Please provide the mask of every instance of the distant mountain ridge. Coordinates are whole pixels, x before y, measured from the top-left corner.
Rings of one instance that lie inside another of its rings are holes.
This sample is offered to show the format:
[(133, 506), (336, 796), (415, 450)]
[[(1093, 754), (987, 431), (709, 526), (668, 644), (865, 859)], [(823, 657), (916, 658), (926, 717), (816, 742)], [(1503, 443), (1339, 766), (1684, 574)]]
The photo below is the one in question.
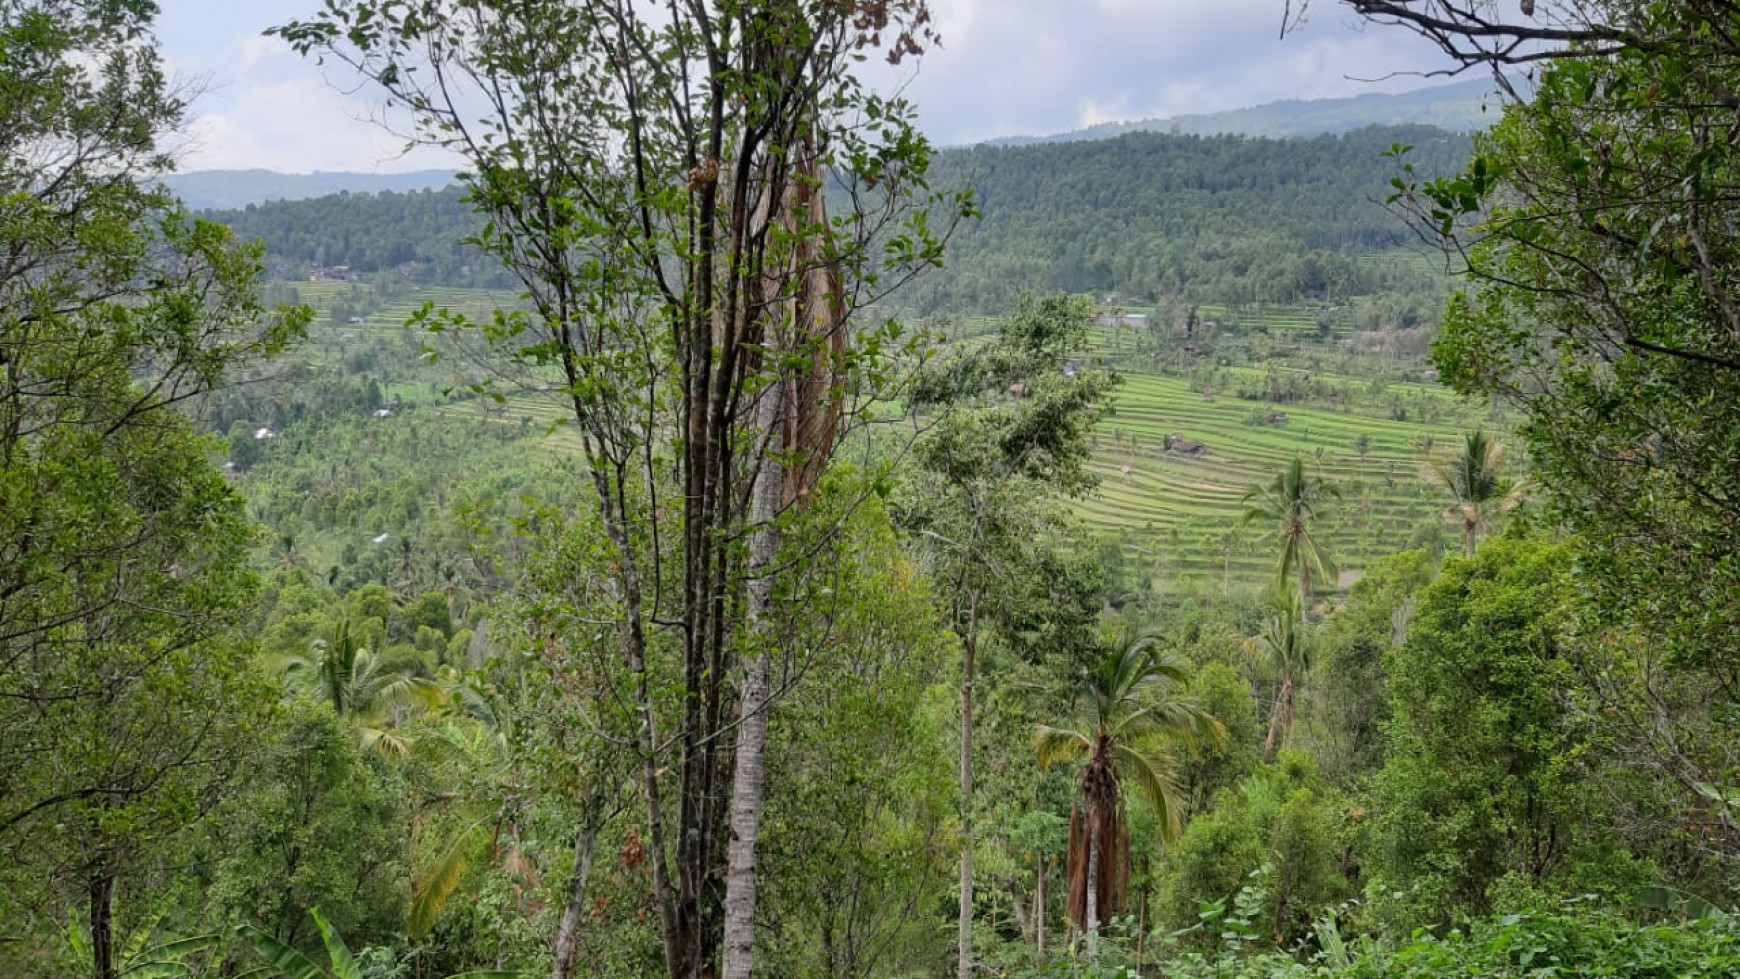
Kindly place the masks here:
[(1111, 139), (1129, 132), (1156, 132), (1189, 135), (1239, 135), (1277, 138), (1340, 135), (1370, 126), (1423, 125), (1462, 134), (1486, 128), (1497, 120), (1501, 106), (1494, 81), (1482, 78), (1395, 94), (1371, 93), (1342, 98), (1278, 101), (1256, 106), (1217, 112), (1103, 124), (1054, 135), (1009, 137), (987, 141), (988, 145), (1014, 146)]
[[(988, 146), (1018, 146), (1091, 141), (1114, 138), (1129, 132), (1155, 132), (1188, 135), (1236, 135), (1278, 138), (1341, 135), (1371, 126), (1424, 125), (1460, 134), (1482, 129), (1496, 121), (1500, 105), (1491, 79), (1475, 79), (1396, 94), (1369, 93), (1346, 98), (1282, 101), (1228, 111), (1127, 122), (1115, 122), (1049, 136), (1016, 136), (987, 141)], [(296, 201), (343, 193), (402, 192), (441, 189), (454, 183), (453, 171), (425, 170), (390, 175), (338, 171), (288, 174), (262, 169), (193, 171), (171, 175), (165, 181), (191, 209), (237, 209), (273, 201)]]
[(232, 209), (274, 201), (296, 201), (343, 193), (405, 192), (443, 188), (454, 182), (455, 172), (444, 170), (424, 170), (390, 174), (380, 174), (334, 171), (317, 171), (306, 174), (287, 174), (263, 169), (193, 171), (169, 175), (164, 182), (192, 209)]

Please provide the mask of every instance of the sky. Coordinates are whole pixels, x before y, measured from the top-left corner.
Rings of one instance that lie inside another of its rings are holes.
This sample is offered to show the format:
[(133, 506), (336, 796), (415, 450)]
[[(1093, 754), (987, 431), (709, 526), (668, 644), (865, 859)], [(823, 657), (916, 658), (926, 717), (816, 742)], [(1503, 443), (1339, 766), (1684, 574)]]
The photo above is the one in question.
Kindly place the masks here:
[[(1409, 90), (1444, 81), (1419, 74), (1440, 64), (1422, 43), (1398, 29), (1363, 28), (1331, 0), (1316, 0), (1304, 25), (1280, 38), (1284, 0), (932, 0), (943, 46), (896, 70), (876, 66), (866, 79), (883, 91), (901, 89), (919, 105), (921, 125), (935, 143), (954, 146), (1003, 136), (1057, 133), (1100, 123), (1215, 111), (1292, 98), (1323, 98)], [(370, 121), (379, 107), (342, 72), (300, 57), (263, 29), (317, 11), (321, 0), (162, 0), (158, 31), (164, 57), (175, 76), (200, 88), (180, 154), (183, 170), (261, 168), (288, 172), (331, 171), (392, 172), (452, 165), (426, 150), (406, 155), (399, 141)]]

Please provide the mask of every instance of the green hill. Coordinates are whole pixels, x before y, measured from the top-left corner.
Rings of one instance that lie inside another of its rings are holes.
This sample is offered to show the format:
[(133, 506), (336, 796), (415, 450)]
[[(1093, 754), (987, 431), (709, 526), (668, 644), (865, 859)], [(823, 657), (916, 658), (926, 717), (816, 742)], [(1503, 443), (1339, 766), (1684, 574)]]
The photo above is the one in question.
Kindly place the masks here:
[[(1382, 206), (1396, 163), (1380, 155), (1397, 142), (1414, 145), (1414, 162), (1423, 174), (1460, 169), (1470, 152), (1468, 137), (1420, 127), (1367, 128), (1346, 135), (1284, 140), (1135, 133), (1111, 140), (1022, 147), (982, 147), (938, 153), (931, 176), (934, 188), (972, 188), (982, 215), (958, 228), (950, 243), (945, 270), (924, 277), (895, 299), (921, 312), (1006, 310), (1022, 292), (1051, 290), (1231, 303), (1331, 300), (1383, 292), (1436, 293), (1442, 276), (1420, 268), (1370, 262), (1370, 256), (1414, 241), (1400, 221)], [(302, 278), (316, 265), (345, 266), (352, 275), (394, 270), (423, 283), (504, 285), (493, 264), (457, 241), (478, 226), (456, 187), (437, 191), (340, 195), (300, 201), (282, 201), (211, 213), (246, 238), (262, 238), (281, 278)]]

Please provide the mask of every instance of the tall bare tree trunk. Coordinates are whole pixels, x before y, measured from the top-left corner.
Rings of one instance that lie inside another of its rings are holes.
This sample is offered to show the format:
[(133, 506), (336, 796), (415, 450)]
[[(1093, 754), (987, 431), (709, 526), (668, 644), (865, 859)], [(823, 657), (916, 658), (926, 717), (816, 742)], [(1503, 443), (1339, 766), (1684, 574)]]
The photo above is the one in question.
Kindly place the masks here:
[(976, 605), (975, 601), (967, 636), (963, 637), (963, 676), (961, 690), (961, 722), (959, 768), (962, 848), (960, 866), (958, 922), (958, 979), (971, 979), (973, 973), (972, 952), (973, 886), (973, 806), (974, 780), (972, 755), (974, 706), (974, 687), (976, 672)]
[[(742, 693), (740, 722), (737, 735), (724, 906), (722, 979), (748, 979), (752, 973), (757, 889), (756, 850), (765, 779), (765, 756), (769, 711), (772, 629), (771, 605), (773, 565), (779, 543), (778, 522), (785, 473), (774, 460), (764, 455), (758, 464), (751, 505), (752, 536), (748, 569), (748, 631), (754, 654), (747, 667)], [(758, 425), (769, 453), (777, 443), (784, 385), (772, 382), (758, 395)]]
[(1264, 747), (1264, 764), (1271, 763), (1286, 729), (1290, 725), (1295, 686), (1291, 678), (1284, 680), (1277, 694), (1277, 699), (1273, 709)]
[(1088, 841), (1084, 925), (1087, 952), (1090, 964), (1098, 967), (1098, 895), (1100, 872), (1100, 825), (1090, 804), (1088, 811)]
[(1047, 858), (1041, 853), (1038, 860), (1034, 917), (1037, 953), (1042, 963), (1045, 950), (1045, 882), (1047, 874)]
[(114, 877), (105, 869), (98, 869), (89, 880), (89, 910), (95, 979), (115, 979), (115, 968), (113, 957), (113, 922), (112, 918)]
[[(596, 463), (591, 472), (606, 533), (618, 558), (618, 581), (622, 588), (624, 607), (622, 634), (625, 657), (634, 680), (635, 709), (639, 719), (638, 744), (643, 795), (647, 813), (649, 854), (651, 858), (654, 896), (659, 917), (661, 941), (670, 979), (682, 979), (681, 939), (678, 911), (666, 860), (666, 838), (661, 790), (659, 785), (658, 734), (647, 655), (643, 599), (639, 565), (611, 486), (612, 473)], [(571, 384), (578, 385), (579, 378), (570, 361), (568, 375)], [(585, 418), (581, 404), (576, 399), (576, 417)], [(589, 440), (586, 455), (597, 457)]]
[(570, 979), (574, 974), (574, 968), (580, 944), (580, 925), (597, 835), (596, 827), (587, 824), (580, 831), (575, 842), (575, 865), (569, 894), (553, 945), (552, 979)]

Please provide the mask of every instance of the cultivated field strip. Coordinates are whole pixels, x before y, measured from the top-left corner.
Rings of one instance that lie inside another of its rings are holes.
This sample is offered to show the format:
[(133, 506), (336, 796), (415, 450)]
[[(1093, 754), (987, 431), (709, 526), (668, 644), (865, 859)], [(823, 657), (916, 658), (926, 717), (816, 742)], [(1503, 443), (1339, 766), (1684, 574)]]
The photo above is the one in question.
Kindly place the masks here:
[[(1246, 492), (1265, 483), (1297, 453), (1343, 494), (1327, 506), (1319, 531), (1345, 571), (1356, 571), (1371, 558), (1397, 550), (1441, 518), (1446, 502), (1421, 477), (1423, 437), (1429, 435), (1441, 455), (1461, 436), (1454, 424), (1427, 425), (1284, 404), (1285, 425), (1247, 425), (1254, 408), (1269, 408), (1267, 404), (1223, 397), (1207, 400), (1183, 379), (1127, 374), (1112, 415), (1099, 426), (1092, 468), (1102, 481), (1096, 494), (1074, 505), (1084, 522), (1103, 531), (1123, 533), (1134, 548), (1153, 557), (1158, 574), (1170, 580), (1186, 576), (1248, 584), (1272, 571), (1273, 551), (1265, 525), (1238, 526)], [(1206, 451), (1199, 456), (1164, 449), (1168, 434), (1202, 443)], [(1356, 439), (1366, 438), (1362, 458)]]
[[(1254, 486), (1265, 483), (1297, 453), (1341, 491), (1341, 499), (1326, 506), (1318, 531), (1344, 571), (1356, 573), (1370, 560), (1403, 547), (1442, 523), (1446, 500), (1420, 476), (1428, 436), (1439, 455), (1449, 452), (1464, 430), (1483, 420), (1436, 385), (1389, 382), (1383, 392), (1431, 406), (1432, 423), (1383, 417), (1384, 406), (1356, 397), (1347, 411), (1245, 400), (1223, 392), (1209, 399), (1183, 378), (1125, 371), (1114, 412), (1098, 426), (1091, 468), (1101, 481), (1096, 492), (1072, 505), (1088, 527), (1120, 537), (1162, 584), (1239, 587), (1257, 585), (1273, 572), (1274, 552), (1268, 526), (1239, 526), (1244, 496)], [(332, 310), (354, 308), (361, 288), (347, 283), (295, 283), (296, 299), (317, 309), (310, 353), (317, 359), (335, 358), (366, 344), (416, 347), (430, 338), (405, 330), (405, 323), (425, 301), (479, 318), (518, 302), (512, 293), (428, 286), (375, 300), (357, 322), (334, 321)], [(556, 447), (578, 450), (579, 440), (560, 394), (527, 381), (498, 387), (504, 401), (450, 393), (483, 375), (458, 356), (434, 366), (422, 365), (411, 378), (383, 378), (384, 395), (435, 402), (429, 409), (462, 423), (513, 426)], [(1272, 330), (1318, 330), (1313, 313), (1276, 306), (1264, 315)], [(1087, 359), (1120, 362), (1112, 328), (1095, 329)], [(1220, 375), (1255, 387), (1265, 373), (1258, 367), (1226, 367)], [(1169, 434), (1203, 444), (1201, 456), (1165, 449)], [(1319, 373), (1320, 379), (1365, 392), (1369, 379)], [(1272, 410), (1285, 414), (1285, 424), (1249, 424)], [(1221, 311), (1204, 306), (1198, 317), (1209, 319)], [(1240, 323), (1248, 329), (1252, 311), (1245, 309)]]

